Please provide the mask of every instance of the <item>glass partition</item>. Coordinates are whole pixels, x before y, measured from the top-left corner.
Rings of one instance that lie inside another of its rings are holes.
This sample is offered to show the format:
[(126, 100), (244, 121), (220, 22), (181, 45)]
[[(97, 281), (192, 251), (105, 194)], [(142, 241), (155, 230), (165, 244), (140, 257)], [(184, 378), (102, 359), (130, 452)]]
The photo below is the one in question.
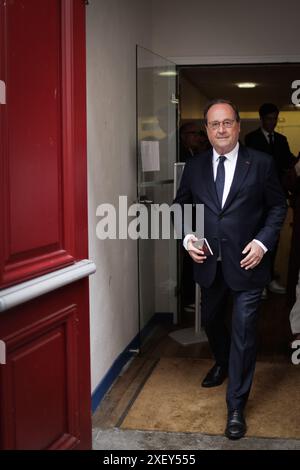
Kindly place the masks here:
[[(137, 187), (138, 201), (144, 204), (147, 208), (150, 233), (151, 219), (154, 208), (153, 204), (173, 203), (174, 166), (176, 159), (177, 104), (176, 93), (176, 66), (169, 61), (141, 47), (137, 47)], [(155, 314), (173, 314), (175, 322), (177, 321), (177, 244), (171, 235), (171, 239), (138, 239), (139, 263), (139, 293), (140, 315), (140, 329), (144, 327)]]

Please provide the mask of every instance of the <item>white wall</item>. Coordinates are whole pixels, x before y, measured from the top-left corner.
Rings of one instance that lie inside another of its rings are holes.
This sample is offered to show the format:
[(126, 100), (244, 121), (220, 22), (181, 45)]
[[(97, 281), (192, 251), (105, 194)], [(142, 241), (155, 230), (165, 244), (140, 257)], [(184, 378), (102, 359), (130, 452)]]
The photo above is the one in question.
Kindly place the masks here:
[[(299, 55), (299, 22), (300, 4), (299, 0), (288, 0), (284, 2), (280, 0), (229, 0), (225, 2), (218, 1), (184, 0), (153, 0), (153, 49), (165, 57), (183, 57), (196, 58), (200, 56), (207, 57), (211, 60), (213, 56), (220, 58), (234, 56), (286, 56)], [(195, 60), (190, 59), (187, 63), (199, 63)]]
[(97, 239), (95, 231), (97, 222), (96, 209), (99, 204), (106, 202), (117, 205), (119, 195), (127, 195), (130, 204), (136, 198), (136, 155), (135, 151), (136, 133), (136, 112), (135, 47), (137, 43), (145, 47), (151, 48), (151, 10), (148, 2), (139, 0), (92, 0), (87, 8), (87, 69), (88, 103), (88, 160), (89, 182), (89, 256), (97, 264), (97, 273), (90, 278), (92, 390), (97, 386), (114, 361), (138, 332), (137, 287), (137, 255), (136, 242), (112, 240), (101, 241)]

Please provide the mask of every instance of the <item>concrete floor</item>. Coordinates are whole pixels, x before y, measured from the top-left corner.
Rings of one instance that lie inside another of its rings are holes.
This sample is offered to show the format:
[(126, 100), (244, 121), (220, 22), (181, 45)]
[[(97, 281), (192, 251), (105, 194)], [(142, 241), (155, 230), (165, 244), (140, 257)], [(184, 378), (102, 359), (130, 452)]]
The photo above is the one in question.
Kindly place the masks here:
[(93, 449), (96, 450), (195, 450), (300, 450), (300, 440), (288, 439), (250, 438), (246, 437), (237, 441), (231, 441), (222, 436), (212, 436), (195, 433), (179, 433), (142, 431), (134, 430), (123, 430), (116, 428), (103, 430), (98, 428), (93, 428)]

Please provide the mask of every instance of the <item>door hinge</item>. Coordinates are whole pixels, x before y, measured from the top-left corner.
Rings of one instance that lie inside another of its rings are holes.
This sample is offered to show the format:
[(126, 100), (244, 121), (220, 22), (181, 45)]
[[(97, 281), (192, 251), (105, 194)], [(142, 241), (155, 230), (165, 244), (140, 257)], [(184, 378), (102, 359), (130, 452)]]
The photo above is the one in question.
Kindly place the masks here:
[(179, 104), (179, 99), (174, 92), (173, 94), (172, 92), (171, 96), (171, 100), (170, 100), (172, 104), (177, 104), (175, 105)]

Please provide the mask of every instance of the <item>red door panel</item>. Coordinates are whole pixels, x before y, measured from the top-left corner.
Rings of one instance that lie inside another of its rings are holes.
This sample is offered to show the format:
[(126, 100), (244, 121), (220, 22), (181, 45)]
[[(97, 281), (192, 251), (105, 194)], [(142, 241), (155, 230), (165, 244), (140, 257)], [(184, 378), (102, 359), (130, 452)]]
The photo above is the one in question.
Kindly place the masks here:
[[(43, 8), (37, 8), (38, 0), (24, 2), (15, 2), (12, 7), (6, 9), (7, 34), (5, 38), (7, 46), (6, 72), (8, 87), (7, 91), (6, 130), (8, 182), (14, 183), (9, 192), (10, 197), (8, 201), (10, 232), (10, 252), (7, 254), (17, 260), (19, 256), (36, 249), (41, 253), (48, 253), (59, 247), (62, 237), (60, 224), (62, 213), (61, 182), (59, 178), (59, 172), (62, 161), (62, 105), (61, 101), (62, 79), (61, 53), (62, 49), (61, 32), (58, 27), (61, 23), (61, 5), (59, 0), (43, 0)], [(28, 231), (28, 220), (32, 222), (33, 230)], [(30, 27), (33, 17), (37, 26)], [(16, 188), (22, 188), (22, 198), (19, 192)], [(21, 58), (16, 62), (15, 57)]]
[(0, 448), (5, 449), (89, 448), (91, 431), (90, 396), (89, 353), (85, 343), (78, 342), (78, 338), (84, 338), (88, 331), (88, 318), (85, 314), (88, 309), (87, 281), (80, 281), (6, 312), (0, 317), (1, 337), (6, 343), (6, 365), (0, 367), (0, 403), (1, 417)]
[[(88, 257), (87, 217), (86, 121), (85, 0), (0, 0), (0, 79), (6, 83), (6, 105), (0, 105), (0, 294), (3, 289), (43, 275)], [(84, 279), (48, 293), (0, 314), (0, 340), (6, 343), (6, 365), (0, 364), (0, 449), (89, 449), (91, 445), (91, 395), (90, 384), (88, 279)]]
[[(7, 85), (7, 104), (1, 107), (1, 138), (2, 168), (1, 175), (3, 222), (1, 229), (3, 260), (0, 272), (0, 285), (4, 287), (41, 274), (73, 262), (76, 256), (75, 250), (74, 175), (76, 159), (75, 138), (76, 114), (75, 107), (79, 107), (82, 93), (75, 95), (77, 75), (81, 87), (82, 59), (74, 56), (76, 44), (82, 37), (74, 29), (78, 22), (77, 11), (84, 8), (84, 0), (45, 0), (7, 1), (1, 0), (1, 41), (2, 45), (1, 78)], [(80, 61), (80, 70), (74, 69), (75, 61)]]

